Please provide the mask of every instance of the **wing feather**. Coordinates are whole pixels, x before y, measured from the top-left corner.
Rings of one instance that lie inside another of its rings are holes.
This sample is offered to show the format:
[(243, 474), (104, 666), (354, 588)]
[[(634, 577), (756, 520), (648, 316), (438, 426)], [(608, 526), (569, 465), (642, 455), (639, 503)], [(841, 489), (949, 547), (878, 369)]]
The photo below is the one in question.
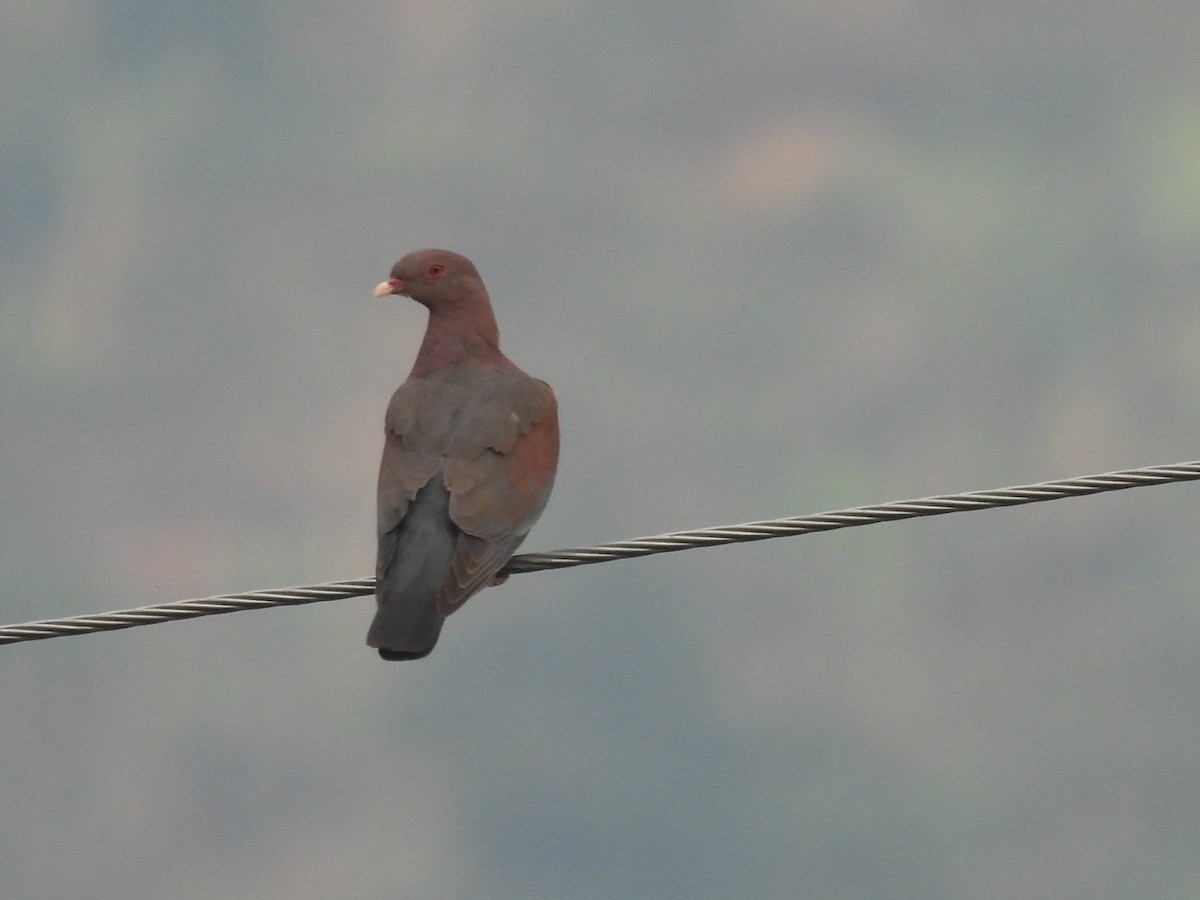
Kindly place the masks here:
[(548, 385), (519, 371), (463, 367), (408, 381), (394, 394), (386, 416), (386, 440), (379, 481), (378, 520), (381, 553), (403, 556), (403, 548), (391, 547), (389, 537), (404, 518), (416, 494), (439, 472), (449, 494), (448, 517), (458, 534), (444, 580), (435, 592), (438, 612), (445, 617), (460, 607), (470, 596), (487, 586), (519, 546), (545, 506), (553, 483), (559, 447), (556, 399)]

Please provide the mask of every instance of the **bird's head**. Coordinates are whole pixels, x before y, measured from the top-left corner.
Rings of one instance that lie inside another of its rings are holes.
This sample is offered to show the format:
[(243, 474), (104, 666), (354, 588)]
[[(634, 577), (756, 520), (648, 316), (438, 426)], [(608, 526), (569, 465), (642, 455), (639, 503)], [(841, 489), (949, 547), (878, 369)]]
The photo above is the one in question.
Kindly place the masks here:
[(436, 249), (424, 249), (410, 253), (393, 265), (388, 279), (375, 287), (373, 296), (380, 298), (391, 295), (407, 296), (433, 310), (458, 304), (467, 298), (475, 298), (481, 294), (486, 300), (486, 293), (480, 276), (469, 259), (451, 251)]

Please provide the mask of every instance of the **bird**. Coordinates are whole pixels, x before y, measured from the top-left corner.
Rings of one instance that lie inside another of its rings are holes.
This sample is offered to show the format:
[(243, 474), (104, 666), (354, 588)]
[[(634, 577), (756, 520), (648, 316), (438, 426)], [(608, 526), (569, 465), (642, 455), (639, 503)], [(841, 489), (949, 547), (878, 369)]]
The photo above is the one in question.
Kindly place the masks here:
[(503, 354), (489, 294), (473, 262), (449, 250), (425, 249), (406, 254), (374, 290), (375, 297), (405, 296), (427, 307), (429, 316), (423, 340), (408, 378), (393, 394), (385, 415), (385, 438), (378, 479), (377, 516), (376, 612), (366, 641), (385, 660), (414, 660), (428, 656), (437, 642), (445, 619), (481, 589), (505, 580), (499, 574), (540, 516), (553, 488), (559, 455), (557, 398), (549, 385), (523, 371)]

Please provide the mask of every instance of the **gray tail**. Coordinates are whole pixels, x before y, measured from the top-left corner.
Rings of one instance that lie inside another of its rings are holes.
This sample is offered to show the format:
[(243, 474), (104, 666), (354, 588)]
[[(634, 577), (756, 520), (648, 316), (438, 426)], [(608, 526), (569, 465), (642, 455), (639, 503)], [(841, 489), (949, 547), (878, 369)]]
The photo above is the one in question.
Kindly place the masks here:
[(444, 620), (437, 610), (437, 594), (449, 571), (458, 531), (449, 518), (449, 495), (438, 473), (415, 495), (397, 528), (380, 536), (376, 594), (378, 608), (367, 637), (368, 646), (377, 648), (381, 657), (388, 661), (420, 659), (428, 655), (436, 645)]
[(425, 635), (426, 640), (419, 643), (428, 643), (424, 649), (416, 650), (397, 650), (384, 647), (378, 647), (378, 654), (385, 661), (399, 661), (420, 659), (430, 654), (436, 644), (441, 628), (442, 619), (436, 625), (432, 631), (432, 636)]

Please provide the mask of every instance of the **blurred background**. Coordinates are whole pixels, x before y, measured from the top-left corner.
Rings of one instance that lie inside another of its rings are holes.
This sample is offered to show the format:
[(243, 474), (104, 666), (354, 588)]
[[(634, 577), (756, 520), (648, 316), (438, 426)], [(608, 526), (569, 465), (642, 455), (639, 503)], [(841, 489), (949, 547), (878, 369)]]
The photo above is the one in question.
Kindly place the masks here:
[[(1194, 459), (1200, 455), (1200, 6), (1193, 2), (952, 3), (944, 0), (646, 3), (539, 0), (302, 4), (39, 1), (0, 10), (0, 592), (4, 624), (372, 573), (375, 475), (387, 398), (408, 373), (425, 321), (418, 305), (369, 295), (397, 257), (419, 246), (447, 246), (472, 256), (491, 290), (507, 354), (557, 388), (565, 443), (555, 496), (524, 550), (546, 550), (667, 531)], [(1186, 898), (1200, 881), (1200, 673), (1196, 486), (1185, 485), (521, 576), (470, 601), (427, 661), (386, 665), (364, 646), (371, 598), (1, 648), (0, 865), (7, 895), (18, 898), (657, 897)]]

